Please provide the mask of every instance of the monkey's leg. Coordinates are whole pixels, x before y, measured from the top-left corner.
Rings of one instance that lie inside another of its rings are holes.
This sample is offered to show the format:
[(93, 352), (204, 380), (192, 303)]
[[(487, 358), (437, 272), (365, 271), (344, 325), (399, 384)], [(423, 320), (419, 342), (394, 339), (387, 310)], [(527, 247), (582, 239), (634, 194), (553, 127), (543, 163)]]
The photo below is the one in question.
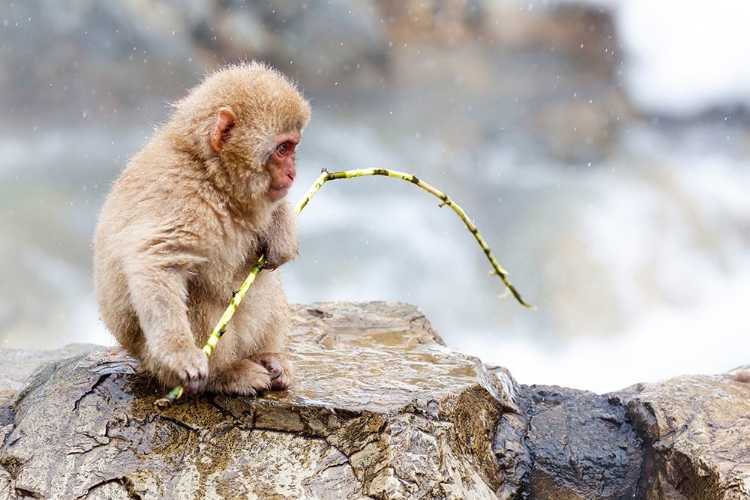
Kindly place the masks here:
[(246, 396), (256, 396), (259, 391), (269, 390), (272, 385), (271, 378), (268, 370), (262, 365), (257, 362), (250, 359), (241, 359), (234, 362), (217, 374), (215, 378), (208, 383), (208, 390), (211, 392), (233, 395)]
[(259, 353), (250, 358), (263, 366), (267, 371), (270, 377), (271, 389), (276, 390), (282, 390), (287, 388), (293, 383), (294, 377), (293, 367), (291, 363), (284, 354), (277, 353)]

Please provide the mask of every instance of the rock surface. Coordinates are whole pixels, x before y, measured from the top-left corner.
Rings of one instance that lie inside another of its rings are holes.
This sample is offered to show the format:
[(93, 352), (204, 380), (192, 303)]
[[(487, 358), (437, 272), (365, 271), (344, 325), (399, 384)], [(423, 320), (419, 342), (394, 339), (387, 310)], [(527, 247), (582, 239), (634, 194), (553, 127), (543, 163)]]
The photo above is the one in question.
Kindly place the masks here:
[(527, 442), (534, 460), (530, 476), (531, 489), (537, 498), (560, 498), (574, 500), (635, 498), (642, 469), (642, 442), (630, 425), (624, 408), (610, 402), (608, 398), (589, 392), (557, 387), (542, 387), (532, 386), (528, 392), (530, 403)]
[(406, 305), (377, 303), (364, 305), (334, 304), (297, 307), (297, 330), (293, 347), (300, 380), (292, 391), (268, 394), (256, 400), (215, 396), (182, 403), (159, 415), (151, 405), (161, 394), (135, 373), (136, 362), (116, 351), (100, 351), (46, 365), (17, 397), (14, 423), (0, 452), (0, 492), (38, 498), (418, 498), (494, 498), (503, 478), (491, 446), (500, 413), (513, 410), (513, 381), (501, 372), (489, 373), (478, 360), (446, 348), (419, 311)]
[[(23, 349), (5, 350), (0, 350), (0, 391), (0, 443), (11, 428), (11, 424), (13, 420), (13, 412), (11, 408), (12, 403), (18, 391), (22, 388), (26, 381), (38, 366), (55, 361), (90, 352), (95, 346), (80, 344), (72, 344), (53, 351), (43, 351)], [(0, 485), (2, 485), (2, 473), (0, 469)]]
[(737, 382), (725, 376), (681, 376), (658, 384), (638, 385), (614, 397), (627, 409), (633, 424), (645, 441), (644, 479), (640, 498), (722, 500), (750, 499), (750, 384)]
[[(684, 376), (656, 384), (635, 386), (609, 396), (558, 387), (519, 386), (503, 368), (487, 368), (478, 360), (447, 348), (417, 308), (395, 303), (295, 305), (294, 355), (300, 381), (289, 391), (268, 393), (255, 400), (206, 395), (157, 414), (151, 404), (163, 393), (137, 372), (137, 362), (118, 351), (94, 346), (72, 346), (72, 351), (41, 354), (0, 350), (0, 389), (13, 396), (13, 405), (0, 401), (0, 498), (322, 498), (621, 499), (750, 499), (750, 386), (722, 376)], [(19, 380), (39, 364), (39, 368), (18, 393)]]

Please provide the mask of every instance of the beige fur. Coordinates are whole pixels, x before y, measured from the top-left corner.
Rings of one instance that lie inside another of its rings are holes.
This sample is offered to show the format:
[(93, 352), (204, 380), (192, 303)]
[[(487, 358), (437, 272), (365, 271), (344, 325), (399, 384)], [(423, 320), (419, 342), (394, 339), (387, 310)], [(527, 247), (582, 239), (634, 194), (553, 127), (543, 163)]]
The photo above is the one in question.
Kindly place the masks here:
[[(208, 363), (200, 348), (261, 252), (265, 251), (272, 269), (297, 255), (296, 221), (287, 201), (268, 199), (270, 159), (280, 135), (301, 132), (311, 117), (308, 103), (283, 75), (263, 65), (251, 63), (228, 67), (210, 75), (175, 106), (173, 116), (129, 163), (112, 187), (100, 215), (94, 239), (94, 276), (97, 299), (104, 322), (125, 349), (141, 361), (143, 368), (168, 387), (181, 383), (191, 395), (204, 390), (236, 394), (255, 394), (255, 390), (286, 387), (291, 381), (291, 368), (282, 353), (291, 318), (278, 271), (262, 271), (236, 313)], [(210, 145), (220, 108), (230, 106), (238, 118), (220, 152)]]

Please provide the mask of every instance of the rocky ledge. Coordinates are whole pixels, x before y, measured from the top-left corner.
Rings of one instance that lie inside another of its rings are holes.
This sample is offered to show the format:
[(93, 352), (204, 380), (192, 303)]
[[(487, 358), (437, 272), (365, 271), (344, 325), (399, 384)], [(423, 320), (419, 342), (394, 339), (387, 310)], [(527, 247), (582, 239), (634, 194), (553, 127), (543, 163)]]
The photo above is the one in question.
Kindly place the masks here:
[[(685, 376), (657, 384), (635, 386), (614, 394), (602, 395), (562, 388), (518, 385), (504, 369), (486, 367), (481, 361), (447, 348), (421, 312), (411, 306), (395, 303), (328, 303), (295, 306), (294, 356), (300, 378), (293, 389), (252, 399), (207, 396), (184, 402), (162, 413), (153, 411), (152, 402), (162, 395), (149, 381), (136, 373), (137, 363), (117, 350), (77, 345), (59, 353), (0, 350), (0, 498), (285, 498), (608, 499), (750, 499), (750, 386), (722, 376)], [(38, 366), (22, 389), (20, 383)]]

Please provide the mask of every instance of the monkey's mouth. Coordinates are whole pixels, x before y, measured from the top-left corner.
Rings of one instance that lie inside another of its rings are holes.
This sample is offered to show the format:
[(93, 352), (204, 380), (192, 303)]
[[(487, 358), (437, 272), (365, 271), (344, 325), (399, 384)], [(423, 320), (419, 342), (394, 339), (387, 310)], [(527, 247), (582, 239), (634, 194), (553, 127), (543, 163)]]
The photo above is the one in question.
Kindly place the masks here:
[(288, 193), (290, 186), (279, 185), (275, 186), (273, 184), (270, 188), (269, 192), (271, 199), (278, 200), (284, 198)]

